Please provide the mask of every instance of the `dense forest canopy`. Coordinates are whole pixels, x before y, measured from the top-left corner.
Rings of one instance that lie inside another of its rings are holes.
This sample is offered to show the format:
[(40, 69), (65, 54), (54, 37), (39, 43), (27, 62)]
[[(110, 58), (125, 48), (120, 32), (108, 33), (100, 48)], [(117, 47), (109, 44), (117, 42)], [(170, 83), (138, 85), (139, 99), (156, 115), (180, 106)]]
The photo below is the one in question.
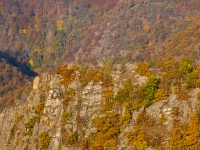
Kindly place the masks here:
[(186, 55), (198, 59), (199, 44), (198, 46), (199, 34), (199, 9), (200, 3), (198, 0), (178, 1), (171, 1), (147, 0), (143, 1), (139, 0), (120, 1), (116, 0), (105, 0), (101, 1), (91, 0), (74, 1), (70, 0), (51, 0), (38, 2), (37, 0), (29, 1), (13, 0), (1, 1), (0, 21), (1, 29), (1, 51), (5, 51), (21, 62), (26, 62), (33, 71), (40, 72), (66, 63), (73, 62), (79, 63), (83, 61), (93, 64), (97, 64), (105, 57), (110, 56), (119, 62), (127, 58), (127, 61), (132, 61), (151, 60), (155, 58), (160, 59), (164, 56), (167, 57), (181, 57)]

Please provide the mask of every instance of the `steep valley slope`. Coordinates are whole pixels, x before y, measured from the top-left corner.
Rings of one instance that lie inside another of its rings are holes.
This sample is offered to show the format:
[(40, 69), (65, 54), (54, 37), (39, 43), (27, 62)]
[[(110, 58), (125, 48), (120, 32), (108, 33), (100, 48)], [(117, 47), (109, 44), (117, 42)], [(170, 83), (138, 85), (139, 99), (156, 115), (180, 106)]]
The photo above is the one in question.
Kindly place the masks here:
[(157, 150), (164, 149), (169, 150), (179, 149), (183, 150), (192, 149), (200, 149), (200, 68), (200, 0), (69, 0), (0, 0), (0, 150), (27, 150), (31, 149), (68, 150), (148, 150), (153, 149)]
[[(132, 104), (137, 105), (134, 101), (140, 101), (131, 99), (132, 95), (129, 93), (127, 98), (122, 103), (116, 99), (120, 92), (124, 93), (120, 96), (126, 95), (122, 89), (127, 89), (129, 81), (125, 80), (131, 77), (134, 86), (141, 85), (145, 85), (148, 81), (148, 77), (138, 75), (135, 65), (126, 64), (127, 69), (123, 74), (119, 71), (112, 71), (112, 83), (103, 81), (104, 79), (96, 80), (94, 79), (85, 83), (78, 75), (81, 73), (76, 71), (76, 77), (73, 76), (70, 67), (63, 67), (57, 72), (63, 75), (63, 70), (71, 73), (66, 80), (73, 78), (70, 82), (64, 82), (62, 76), (58, 75), (43, 74), (35, 78), (33, 83), (33, 87), (25, 103), (16, 105), (12, 108), (6, 108), (0, 115), (0, 144), (1, 150), (10, 150), (14, 149), (18, 150), (27, 149), (33, 150), (38, 149), (60, 150), (105, 149), (115, 149), (120, 150), (125, 149), (127, 150), (135, 148), (142, 149), (159, 149), (157, 148), (169, 149), (169, 146), (175, 145), (168, 143), (169, 139), (175, 142), (182, 139), (177, 138), (173, 139), (173, 133), (174, 129), (178, 130), (182, 124), (187, 125), (189, 130), (189, 117), (199, 109), (198, 105), (199, 101), (197, 95), (199, 89), (196, 88), (190, 91), (190, 98), (186, 100), (182, 100), (178, 98), (177, 94), (171, 94), (163, 100), (161, 95), (161, 100), (149, 106), (138, 107), (134, 111)], [(115, 99), (108, 95), (113, 92)], [(92, 74), (98, 77), (98, 72)]]

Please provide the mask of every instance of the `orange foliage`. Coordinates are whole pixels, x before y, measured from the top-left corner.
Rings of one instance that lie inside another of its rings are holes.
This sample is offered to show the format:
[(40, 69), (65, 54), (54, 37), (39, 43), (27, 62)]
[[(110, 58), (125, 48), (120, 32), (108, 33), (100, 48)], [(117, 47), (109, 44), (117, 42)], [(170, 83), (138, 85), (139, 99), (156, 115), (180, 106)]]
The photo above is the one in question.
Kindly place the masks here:
[(136, 70), (138, 74), (144, 76), (142, 75), (149, 76), (150, 74), (150, 70), (149, 69), (150, 65), (146, 62), (141, 62), (137, 64), (137, 69)]
[(136, 120), (137, 124), (142, 124), (146, 123), (149, 118), (149, 115), (144, 111), (143, 111), (139, 113)]
[(75, 72), (78, 67), (77, 66), (73, 66), (69, 67), (66, 65), (62, 65), (64, 66), (60, 66), (56, 69), (56, 73), (62, 76), (62, 80), (59, 82), (62, 84), (67, 87), (68, 87), (69, 84), (73, 81), (74, 81), (76, 76), (76, 72)]

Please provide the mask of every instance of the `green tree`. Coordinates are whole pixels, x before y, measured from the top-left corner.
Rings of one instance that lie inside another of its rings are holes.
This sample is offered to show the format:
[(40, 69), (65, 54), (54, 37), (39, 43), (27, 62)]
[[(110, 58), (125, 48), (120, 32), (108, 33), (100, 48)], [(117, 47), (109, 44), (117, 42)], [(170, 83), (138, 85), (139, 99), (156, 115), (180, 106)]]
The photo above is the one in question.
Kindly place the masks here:
[(192, 60), (191, 60), (187, 58), (183, 58), (181, 62), (178, 70), (180, 70), (178, 71), (182, 73), (182, 74), (191, 72), (193, 68), (192, 64)]
[(120, 101), (118, 102), (122, 103), (128, 99), (130, 95), (130, 93), (133, 89), (133, 86), (130, 79), (126, 80), (123, 84), (123, 87), (119, 89), (116, 95), (115, 100)]
[(141, 98), (144, 100), (153, 100), (154, 98), (154, 96), (158, 88), (159, 80), (157, 77), (152, 75), (152, 76), (149, 77), (145, 85), (143, 85), (141, 89), (141, 93), (139, 94), (141, 94)]
[(198, 74), (196, 72), (192, 72), (188, 74), (187, 73), (186, 80), (187, 87), (192, 88), (196, 87), (197, 86), (196, 82), (198, 78)]

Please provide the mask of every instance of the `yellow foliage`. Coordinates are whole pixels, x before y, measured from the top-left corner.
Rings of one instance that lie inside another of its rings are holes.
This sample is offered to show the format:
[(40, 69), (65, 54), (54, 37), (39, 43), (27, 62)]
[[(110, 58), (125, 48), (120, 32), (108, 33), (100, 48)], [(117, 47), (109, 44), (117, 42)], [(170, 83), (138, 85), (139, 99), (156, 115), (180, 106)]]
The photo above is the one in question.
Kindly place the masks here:
[(22, 34), (28, 33), (27, 32), (27, 30), (25, 29), (19, 29), (19, 33)]
[(61, 65), (63, 66), (59, 66), (56, 70), (56, 73), (62, 76), (63, 77), (61, 81), (59, 82), (62, 84), (67, 87), (68, 87), (69, 84), (73, 81), (74, 81), (76, 76), (76, 72), (75, 72), (77, 68), (77, 67), (72, 66), (70, 67), (66, 66), (68, 65)]
[(112, 103), (111, 101), (113, 100), (114, 92), (114, 85), (112, 77), (111, 78), (110, 74), (108, 70), (107, 71), (103, 70), (104, 71), (100, 71), (97, 76), (97, 79), (101, 79), (99, 80), (102, 81), (102, 98), (104, 98), (105, 102), (104, 107), (103, 105), (103, 109), (104, 111), (112, 109), (112, 107), (110, 107), (106, 104), (108, 104), (112, 105)]
[(137, 110), (143, 106), (145, 105), (145, 101), (141, 101), (137, 99), (135, 100), (133, 100), (132, 103), (132, 110)]
[(113, 99), (114, 94), (114, 90), (109, 88), (107, 89), (108, 88), (103, 88), (102, 91), (103, 95), (101, 96), (106, 99), (104, 100), (108, 100), (108, 101)]
[(174, 60), (167, 60), (165, 61), (164, 62), (164, 66), (167, 70), (168, 69), (172, 68), (173, 64), (175, 63)]
[(167, 146), (169, 149), (176, 150), (186, 150), (186, 143), (183, 130), (179, 129), (175, 129), (171, 135), (169, 140), (168, 141)]
[(65, 122), (68, 122), (72, 116), (73, 114), (74, 113), (70, 110), (71, 111), (63, 112), (62, 116), (62, 120)]
[(52, 138), (47, 132), (43, 132), (39, 134), (39, 138), (40, 140), (39, 139), (40, 148), (43, 149), (47, 149)]
[(63, 24), (65, 23), (61, 20), (57, 20), (59, 21), (56, 21), (58, 30), (62, 30), (63, 28)]
[(200, 99), (200, 91), (198, 91), (197, 94), (197, 98)]
[(136, 70), (139, 75), (145, 76), (149, 76), (150, 74), (149, 68), (149, 64), (146, 62), (140, 62), (139, 64), (138, 62), (137, 69)]
[(15, 146), (18, 146), (19, 144), (19, 138), (17, 138), (15, 142)]
[[(113, 107), (114, 101), (109, 100), (105, 100), (105, 102), (102, 106), (101, 112), (105, 112), (113, 110)], [(105, 97), (105, 99), (110, 99), (106, 97)]]
[(130, 106), (131, 108), (130, 104), (127, 104), (126, 106), (124, 115), (120, 117), (120, 124), (121, 122), (120, 131), (122, 132), (124, 130), (128, 123), (130, 123), (130, 121), (132, 117), (131, 111), (130, 110)]
[(185, 17), (185, 21), (191, 21), (194, 20), (190, 17)]
[(144, 28), (145, 31), (149, 31), (150, 30), (150, 26), (149, 25), (145, 25)]
[(54, 50), (52, 47), (48, 47), (46, 50), (47, 53), (51, 53), (55, 51)]
[(36, 52), (41, 53), (41, 47), (40, 46), (36, 46), (36, 48), (32, 51)]
[(28, 32), (26, 31), (28, 30), (24, 29), (22, 31), (24, 34)]
[(39, 115), (40, 116), (42, 116), (44, 108), (44, 102), (40, 102), (39, 104), (35, 106), (35, 113)]
[(154, 44), (153, 43), (151, 40), (148, 45), (148, 47), (150, 47)]
[(72, 145), (78, 142), (78, 132), (76, 131), (74, 132), (73, 132), (68, 136), (67, 140), (68, 144)]
[(199, 117), (196, 113), (195, 115), (191, 117), (189, 126), (188, 127), (185, 134), (186, 134), (186, 140), (188, 144), (188, 148), (191, 149), (200, 149), (200, 134), (199, 130), (200, 131), (199, 121)]
[(16, 123), (19, 123), (24, 117), (24, 115), (20, 115), (16, 112), (15, 111), (14, 116), (13, 118)]
[(136, 120), (136, 124), (143, 124), (147, 122), (149, 118), (149, 116), (145, 111), (141, 111), (138, 115)]
[(166, 100), (167, 99), (167, 95), (165, 94), (164, 90), (160, 89), (159, 88), (155, 94), (155, 99), (153, 99), (157, 102), (159, 101)]
[(79, 75), (79, 79), (83, 85), (84, 86), (86, 86), (89, 82), (93, 81), (93, 83), (97, 83), (100, 82), (101, 78), (102, 80), (102, 73), (100, 69), (96, 69), (92, 68), (85, 69), (81, 68), (82, 69), (78, 72), (80, 73)]
[(44, 118), (45, 125), (49, 127), (50, 127), (50, 120), (47, 116), (46, 118)]
[(56, 61), (58, 60), (54, 60), (53, 63), (54, 66), (56, 66), (58, 62)]
[(168, 144), (168, 148), (173, 149), (180, 149), (187, 150), (185, 149), (193, 150), (200, 149), (200, 123), (199, 125), (200, 119), (200, 112), (198, 111), (193, 115), (191, 116), (189, 125), (180, 127), (177, 129), (175, 129), (170, 138), (167, 144)]
[(134, 129), (135, 130), (131, 132), (127, 132), (126, 136), (127, 138), (127, 144), (129, 144), (133, 145), (135, 149), (144, 150), (147, 148), (147, 143), (146, 141), (144, 132), (141, 130), (139, 126), (135, 126)]
[(31, 58), (29, 61), (29, 64), (32, 66), (34, 66), (34, 62)]
[(189, 95), (187, 91), (185, 90), (181, 90), (183, 89), (177, 91), (177, 99), (180, 100), (188, 100), (189, 99)]
[(119, 118), (117, 114), (113, 113), (110, 113), (105, 116), (98, 118), (97, 118), (93, 120), (94, 124), (93, 124), (96, 129), (97, 133), (91, 133), (91, 134), (88, 139), (89, 147), (91, 149), (95, 149), (95, 150), (99, 149), (110, 150), (115, 150), (116, 148), (117, 140), (117, 136), (118, 136), (120, 132), (119, 127)]

